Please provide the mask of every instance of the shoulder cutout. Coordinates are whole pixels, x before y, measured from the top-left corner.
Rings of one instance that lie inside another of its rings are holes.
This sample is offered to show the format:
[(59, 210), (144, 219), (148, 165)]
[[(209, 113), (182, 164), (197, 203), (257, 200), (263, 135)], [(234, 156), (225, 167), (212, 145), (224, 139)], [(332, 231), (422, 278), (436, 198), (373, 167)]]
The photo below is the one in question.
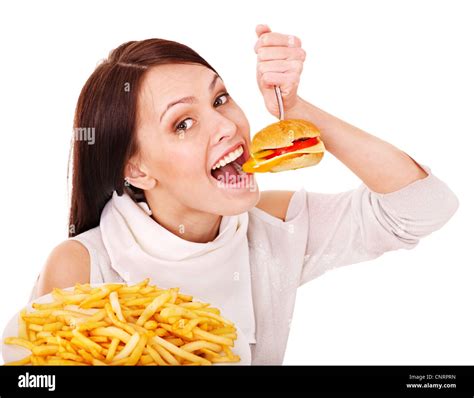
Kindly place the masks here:
[(73, 286), (77, 283), (90, 283), (90, 257), (87, 248), (79, 242), (75, 240), (66, 240), (54, 248), (47, 259), (39, 278), (37, 289), (38, 297), (50, 293), (55, 288), (64, 288)]
[(271, 191), (265, 191), (261, 192), (259, 201), (256, 206), (256, 207), (265, 212), (283, 221), (285, 221), (286, 216), (290, 201), (294, 191), (289, 191), (273, 190)]

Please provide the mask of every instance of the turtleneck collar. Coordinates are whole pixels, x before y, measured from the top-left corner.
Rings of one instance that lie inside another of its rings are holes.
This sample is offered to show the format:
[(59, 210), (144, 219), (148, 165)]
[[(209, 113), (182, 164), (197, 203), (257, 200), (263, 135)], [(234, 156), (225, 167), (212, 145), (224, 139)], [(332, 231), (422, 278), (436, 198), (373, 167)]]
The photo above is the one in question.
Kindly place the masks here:
[(134, 283), (149, 277), (153, 283), (163, 288), (180, 287), (181, 292), (195, 296), (197, 300), (203, 300), (221, 309), (223, 315), (236, 323), (250, 343), (255, 343), (255, 323), (251, 287), (251, 281), (247, 235), (248, 219), (248, 212), (233, 216), (223, 216), (220, 224), (218, 236), (212, 241), (205, 243), (190, 242), (172, 233), (158, 223), (150, 216), (151, 212), (145, 201), (137, 204), (127, 193), (119, 197), (115, 191), (112, 198), (106, 205), (101, 215), (100, 226), (105, 246), (110, 257), (112, 266), (126, 282)]

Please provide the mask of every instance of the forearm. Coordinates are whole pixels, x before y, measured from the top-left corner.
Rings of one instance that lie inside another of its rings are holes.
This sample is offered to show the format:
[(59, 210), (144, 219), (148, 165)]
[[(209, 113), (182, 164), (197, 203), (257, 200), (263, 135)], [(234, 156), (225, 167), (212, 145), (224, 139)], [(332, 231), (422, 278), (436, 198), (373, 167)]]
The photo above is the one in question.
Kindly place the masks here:
[(358, 176), (371, 190), (381, 193), (387, 193), (396, 191), (417, 180), (427, 176), (426, 172), (420, 167), (404, 152), (392, 145), (320, 109), (299, 97), (297, 105), (292, 109), (286, 112), (286, 119), (305, 119), (315, 124), (320, 130), (322, 139), (327, 150), (337, 158)]

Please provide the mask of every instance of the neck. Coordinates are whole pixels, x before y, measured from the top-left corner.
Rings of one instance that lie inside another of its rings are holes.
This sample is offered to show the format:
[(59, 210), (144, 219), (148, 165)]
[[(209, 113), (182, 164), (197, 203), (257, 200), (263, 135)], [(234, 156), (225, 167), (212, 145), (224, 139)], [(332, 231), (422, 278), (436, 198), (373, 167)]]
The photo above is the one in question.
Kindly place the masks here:
[(197, 243), (206, 243), (214, 240), (218, 234), (222, 216), (198, 211), (182, 205), (174, 200), (168, 200), (160, 194), (159, 198), (156, 193), (151, 191), (145, 191), (145, 198), (152, 212), (152, 218), (163, 227), (175, 235), (185, 240)]

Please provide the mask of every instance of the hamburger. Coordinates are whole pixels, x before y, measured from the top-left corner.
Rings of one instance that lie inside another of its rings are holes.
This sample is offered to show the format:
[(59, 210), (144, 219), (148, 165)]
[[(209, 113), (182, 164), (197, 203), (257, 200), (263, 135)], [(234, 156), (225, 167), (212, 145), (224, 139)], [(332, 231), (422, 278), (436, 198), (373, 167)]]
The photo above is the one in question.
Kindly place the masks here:
[(257, 132), (252, 140), (250, 147), (250, 151), (251, 157), (243, 164), (242, 168), (246, 173), (265, 172), (278, 172), (312, 166), (318, 164), (322, 159), (325, 149), (324, 145), (320, 137), (320, 133), (317, 127), (310, 122), (299, 119), (288, 119), (274, 123)]

